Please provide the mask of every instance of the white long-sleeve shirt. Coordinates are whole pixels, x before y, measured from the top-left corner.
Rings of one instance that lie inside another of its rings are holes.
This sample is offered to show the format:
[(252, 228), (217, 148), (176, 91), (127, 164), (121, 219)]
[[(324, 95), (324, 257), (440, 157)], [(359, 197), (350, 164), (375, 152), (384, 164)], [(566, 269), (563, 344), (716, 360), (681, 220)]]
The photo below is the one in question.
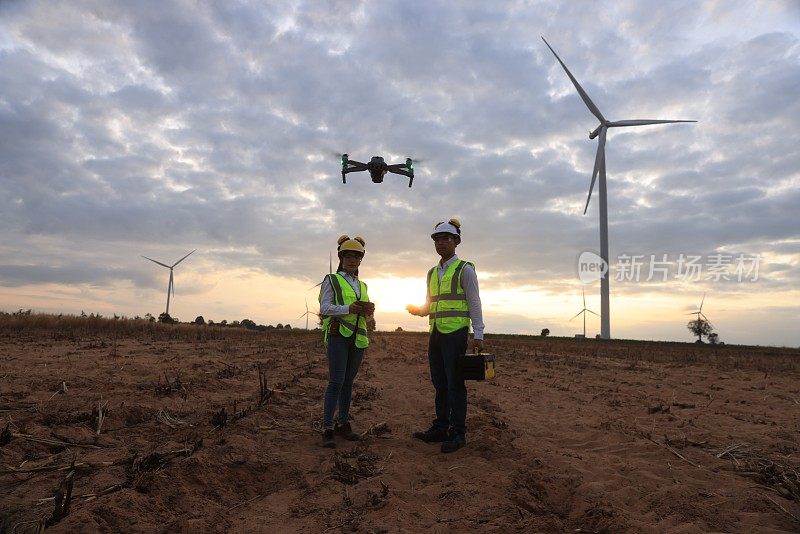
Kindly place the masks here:
[[(327, 275), (321, 284), (320, 311), (321, 315), (337, 317), (342, 317), (349, 314), (349, 305), (338, 305), (334, 303), (334, 291), (331, 285), (330, 279)], [(338, 274), (343, 276), (354, 290), (358, 300), (361, 296), (360, 291), (360, 284), (358, 278), (350, 275), (344, 271), (339, 271)]]
[[(468, 264), (463, 267), (461, 274), (461, 282), (468, 305), (474, 335), (474, 339), (482, 341), (485, 327), (482, 316), (482, 308), (476, 271)], [(459, 258), (455, 255), (444, 263), (440, 262), (437, 267), (438, 282), (441, 282), (442, 278), (450, 266)], [(430, 307), (430, 302), (427, 298), (423, 310), (427, 316)]]

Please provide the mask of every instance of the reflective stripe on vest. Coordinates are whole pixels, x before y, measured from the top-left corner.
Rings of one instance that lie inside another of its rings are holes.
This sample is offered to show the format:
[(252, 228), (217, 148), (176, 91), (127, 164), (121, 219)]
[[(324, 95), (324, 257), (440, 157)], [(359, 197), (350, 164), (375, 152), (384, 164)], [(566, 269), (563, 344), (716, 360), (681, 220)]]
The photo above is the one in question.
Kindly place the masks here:
[(474, 266), (473, 264), (459, 259), (448, 267), (440, 282), (436, 271), (437, 267), (433, 267), (428, 274), (428, 296), (430, 304), (429, 313), (429, 328), (432, 333), (434, 326), (440, 333), (449, 333), (470, 326), (470, 315), (465, 293), (461, 282), (461, 278), (464, 266), (468, 264)]
[[(337, 273), (326, 275), (334, 292), (334, 305), (349, 305), (359, 300), (364, 301), (369, 301), (366, 284), (359, 279), (360, 299), (356, 294), (353, 288), (346, 279)], [(357, 348), (365, 348), (370, 344), (367, 336), (366, 317), (361, 315), (349, 314), (344, 316), (335, 318), (339, 325), (339, 333), (342, 337), (349, 338), (355, 333), (355, 344)], [(326, 317), (323, 322), (324, 343), (327, 344), (333, 317)], [(358, 326), (355, 325), (358, 320)]]

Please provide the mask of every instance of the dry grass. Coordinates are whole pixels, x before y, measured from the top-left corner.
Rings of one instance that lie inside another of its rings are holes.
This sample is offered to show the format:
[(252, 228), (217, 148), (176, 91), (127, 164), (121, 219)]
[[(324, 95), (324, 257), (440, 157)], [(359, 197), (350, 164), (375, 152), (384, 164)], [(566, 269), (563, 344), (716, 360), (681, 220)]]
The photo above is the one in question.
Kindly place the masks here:
[(730, 459), (738, 473), (752, 478), (763, 485), (773, 488), (780, 495), (791, 500), (800, 501), (800, 466), (797, 461), (787, 457), (777, 460), (756, 447), (751, 447), (743, 443), (737, 443), (714, 452), (717, 458), (724, 459)]

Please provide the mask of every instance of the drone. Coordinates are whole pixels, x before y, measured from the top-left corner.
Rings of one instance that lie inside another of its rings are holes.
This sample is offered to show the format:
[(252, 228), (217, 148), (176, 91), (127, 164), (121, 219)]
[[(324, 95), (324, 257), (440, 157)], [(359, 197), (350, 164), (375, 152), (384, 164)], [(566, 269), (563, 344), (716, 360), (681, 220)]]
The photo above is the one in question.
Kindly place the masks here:
[(407, 158), (405, 164), (394, 164), (390, 165), (385, 162), (383, 157), (377, 156), (373, 156), (368, 164), (348, 159), (348, 154), (342, 154), (341, 158), (342, 168), (342, 179), (344, 184), (346, 184), (346, 174), (352, 172), (369, 171), (371, 178), (374, 183), (382, 183), (387, 172), (398, 174), (409, 177), (408, 188), (412, 187), (414, 176), (413, 162), (411, 158)]

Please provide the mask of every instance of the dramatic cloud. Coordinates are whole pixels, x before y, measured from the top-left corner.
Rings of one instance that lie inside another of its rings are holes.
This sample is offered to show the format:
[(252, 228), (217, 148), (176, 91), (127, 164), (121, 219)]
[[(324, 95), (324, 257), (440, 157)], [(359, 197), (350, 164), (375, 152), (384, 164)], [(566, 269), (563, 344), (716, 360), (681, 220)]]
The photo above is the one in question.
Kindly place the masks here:
[[(196, 247), (195, 274), (185, 292), (199, 294), (218, 283), (213, 274), (240, 270), (312, 286), (327, 269), (327, 257), (339, 233), (363, 234), (368, 240), (367, 277), (420, 277), (436, 259), (427, 237), (433, 224), (456, 214), (464, 223), (462, 253), (478, 265), (484, 290), (531, 290), (578, 306), (577, 256), (584, 250), (598, 250), (597, 191), (582, 215), (597, 144), (586, 135), (598, 125), (539, 36), (545, 36), (608, 119), (685, 118), (699, 123), (610, 130), (607, 149), (611, 259), (624, 254), (761, 255), (760, 280), (746, 285), (720, 282), (612, 283), (614, 299), (684, 297), (684, 306), (707, 290), (719, 299), (751, 299), (766, 291), (796, 297), (800, 273), (800, 236), (796, 213), (800, 197), (800, 135), (795, 124), (800, 116), (800, 10), (795, 2), (645, 1), (613, 2), (293, 2), (88, 1), (63, 3), (10, 1), (0, 3), (0, 253), (0, 307), (25, 306), (11, 289), (44, 284), (85, 285), (116, 293), (112, 302), (127, 314), (148, 312), (165, 284), (141, 254), (173, 261)], [(413, 188), (391, 174), (382, 185), (371, 184), (367, 175), (350, 174), (344, 186), (338, 173), (340, 151), (362, 161), (379, 154), (388, 159), (421, 158)], [(494, 331), (537, 332), (563, 311), (516, 307), (486, 319)], [(738, 342), (799, 343), (797, 335), (777, 338), (758, 325), (729, 336)], [(622, 330), (627, 336), (682, 336), (681, 317), (663, 317), (678, 330)], [(301, 311), (304, 294), (293, 289), (282, 296)], [(266, 308), (258, 321), (279, 322), (282, 318)], [(781, 307), (787, 329), (800, 317)]]

